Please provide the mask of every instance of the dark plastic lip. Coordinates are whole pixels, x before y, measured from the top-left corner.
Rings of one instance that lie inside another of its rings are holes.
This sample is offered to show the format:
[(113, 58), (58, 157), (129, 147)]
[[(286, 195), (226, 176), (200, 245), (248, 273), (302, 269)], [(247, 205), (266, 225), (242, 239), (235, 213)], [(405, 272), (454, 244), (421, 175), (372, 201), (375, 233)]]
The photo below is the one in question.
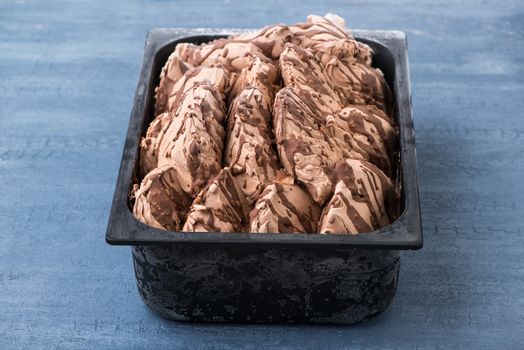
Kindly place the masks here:
[(143, 128), (148, 119), (146, 108), (153, 100), (151, 85), (156, 81), (153, 70), (155, 57), (162, 48), (174, 42), (194, 42), (234, 34), (253, 31), (249, 29), (204, 28), (200, 29), (168, 28), (151, 29), (147, 36), (142, 67), (140, 72), (117, 181), (106, 234), (106, 242), (113, 245), (162, 245), (178, 243), (193, 244), (252, 244), (275, 245), (340, 246), (367, 249), (421, 249), (423, 240), (416, 163), (416, 157), (406, 36), (402, 31), (352, 31), (353, 35), (359, 40), (385, 46), (393, 56), (395, 62), (393, 87), (398, 110), (400, 137), (400, 159), (402, 175), (402, 189), (404, 193), (404, 211), (395, 222), (381, 229), (368, 233), (352, 235), (286, 234), (256, 233), (200, 233), (172, 232), (159, 229), (143, 224), (134, 217), (128, 206), (128, 192), (132, 185), (133, 170), (138, 156), (138, 147)]

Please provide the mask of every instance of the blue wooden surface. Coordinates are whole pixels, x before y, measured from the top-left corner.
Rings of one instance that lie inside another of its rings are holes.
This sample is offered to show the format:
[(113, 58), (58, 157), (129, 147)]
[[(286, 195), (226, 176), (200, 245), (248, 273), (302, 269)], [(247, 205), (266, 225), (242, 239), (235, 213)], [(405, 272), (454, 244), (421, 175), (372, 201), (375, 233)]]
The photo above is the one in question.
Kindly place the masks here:
[[(359, 2), (337, 1), (329, 5), (303, 0), (249, 4), (239, 1), (0, 1), (0, 349), (52, 349), (119, 349), (169, 347), (184, 349), (450, 349), (524, 349), (524, 181), (524, 6), (521, 1), (385, 1)], [(381, 316), (356, 326), (201, 325), (167, 322), (151, 314), (136, 294), (129, 248), (106, 246), (104, 236), (146, 32), (153, 27), (259, 27), (269, 23), (301, 21), (307, 14), (331, 12), (342, 14), (353, 28), (402, 30), (408, 33), (425, 243), (422, 251), (404, 253), (402, 259), (399, 291), (392, 306)]]

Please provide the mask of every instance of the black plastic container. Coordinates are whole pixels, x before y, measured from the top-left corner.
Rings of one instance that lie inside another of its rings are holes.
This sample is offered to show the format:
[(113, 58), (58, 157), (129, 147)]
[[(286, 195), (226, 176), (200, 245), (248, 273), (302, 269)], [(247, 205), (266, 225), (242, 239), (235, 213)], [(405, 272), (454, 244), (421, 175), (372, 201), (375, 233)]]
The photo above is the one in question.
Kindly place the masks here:
[(190, 233), (165, 231), (148, 226), (138, 221), (132, 214), (128, 195), (135, 178), (139, 143), (153, 117), (155, 87), (158, 83), (160, 70), (178, 42), (202, 43), (230, 34), (244, 32), (236, 29), (153, 29), (147, 36), (143, 65), (140, 74), (108, 225), (106, 241), (111, 244), (132, 246), (135, 271), (139, 291), (145, 303), (161, 316), (177, 320), (229, 322), (355, 323), (383, 311), (390, 303), (397, 289), (400, 250), (419, 249), (422, 245), (422, 229), (421, 224), (406, 39), (404, 33), (395, 31), (353, 31), (356, 38), (369, 44), (374, 50), (373, 64), (384, 72), (387, 81), (394, 92), (396, 102), (395, 117), (399, 126), (399, 144), (400, 164), (397, 178), (401, 194), (401, 214), (395, 222), (384, 228), (370, 233), (354, 235), (281, 234), (213, 233)]

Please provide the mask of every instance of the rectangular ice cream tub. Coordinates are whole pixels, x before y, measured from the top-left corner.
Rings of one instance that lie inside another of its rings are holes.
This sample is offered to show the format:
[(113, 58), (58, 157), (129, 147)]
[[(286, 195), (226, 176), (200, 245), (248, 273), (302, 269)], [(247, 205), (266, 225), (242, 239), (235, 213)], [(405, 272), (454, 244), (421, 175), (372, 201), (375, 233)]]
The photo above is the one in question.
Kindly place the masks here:
[(129, 199), (130, 190), (137, 179), (140, 140), (154, 116), (154, 94), (162, 67), (178, 42), (201, 44), (224, 36), (250, 31), (243, 29), (152, 29), (147, 36), (144, 56), (137, 87), (107, 229), (106, 240), (111, 245), (131, 245), (138, 290), (143, 300), (157, 314), (174, 320), (216, 322), (287, 322), (310, 323), (354, 323), (378, 314), (389, 305), (397, 289), (401, 250), (422, 248), (422, 236), (414, 134), (406, 37), (404, 33), (396, 31), (351, 31), (357, 40), (364, 42), (374, 50), (373, 65), (382, 70), (395, 98), (394, 117), (399, 128), (397, 185), (400, 192), (400, 215), (395, 222), (379, 230), (365, 234), (349, 235), (240, 233), (193, 233), (165, 231), (143, 224), (134, 217)]

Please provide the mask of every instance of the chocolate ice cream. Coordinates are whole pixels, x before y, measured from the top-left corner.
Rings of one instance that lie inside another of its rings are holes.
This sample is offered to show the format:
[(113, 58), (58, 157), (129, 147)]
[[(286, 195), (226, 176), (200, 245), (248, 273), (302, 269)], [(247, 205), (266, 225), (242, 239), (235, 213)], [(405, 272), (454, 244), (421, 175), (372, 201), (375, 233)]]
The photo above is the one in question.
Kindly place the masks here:
[(158, 156), (159, 146), (174, 117), (174, 112), (167, 112), (159, 115), (151, 122), (145, 136), (141, 141), (140, 146), (140, 171), (142, 177), (158, 166)]
[(273, 183), (267, 186), (256, 203), (255, 208), (251, 213), (251, 232), (266, 233), (307, 233), (316, 232), (317, 224), (319, 220), (321, 209), (312, 199), (307, 192), (295, 183), (293, 178), (281, 172)]
[(265, 27), (255, 32), (231, 37), (233, 41), (250, 42), (257, 46), (263, 53), (263, 54), (272, 59), (277, 60), (279, 57), (283, 49), (285, 44), (293, 39), (290, 28), (285, 25), (280, 24)]
[(313, 111), (321, 117), (338, 110), (342, 107), (341, 102), (331, 83), (326, 77), (324, 69), (311, 50), (304, 49), (292, 44), (286, 44), (285, 48), (280, 57), (280, 65), (284, 86), (291, 88), (296, 93), (301, 96), (304, 103), (308, 104)]
[(134, 215), (143, 222), (160, 228), (193, 232), (287, 232), (349, 234), (372, 231), (387, 225), (394, 218), (389, 216), (393, 190), (391, 177), (395, 175), (395, 155), (396, 131), (394, 122), (392, 94), (381, 71), (372, 66), (372, 51), (369, 46), (358, 41), (346, 31), (344, 20), (336, 15), (309, 16), (307, 22), (288, 26), (282, 24), (266, 27), (254, 33), (239, 35), (200, 45), (181, 43), (177, 45), (162, 70), (156, 93), (155, 116), (140, 144), (140, 175), (144, 181), (135, 190)]
[(361, 106), (355, 105), (350, 105), (331, 115), (326, 118), (326, 135), (339, 145), (339, 152), (346, 158), (360, 158), (369, 161), (378, 167), (390, 177), (392, 174), (391, 158), (396, 136), (395, 130), (390, 121), (383, 111), (372, 105)]
[(186, 214), (193, 199), (183, 190), (182, 185), (179, 181), (181, 177), (176, 168), (170, 165), (165, 165), (156, 168), (147, 174), (142, 181), (140, 187), (135, 189), (134, 195), (135, 199), (133, 210), (134, 216), (142, 222), (146, 224), (157, 228), (175, 231), (180, 230)]
[(231, 173), (229, 168), (225, 167), (220, 172), (204, 190), (196, 197), (192, 205), (185, 224), (183, 228), (184, 232), (244, 232), (249, 221), (249, 213), (250, 207), (246, 203), (246, 199), (240, 186)]
[(193, 66), (182, 60), (177, 52), (175, 50), (169, 57), (161, 72), (159, 85), (155, 88), (156, 96), (155, 94), (156, 106), (156, 114), (158, 114), (168, 110), (168, 103), (171, 94), (176, 93), (175, 86), (188, 70), (194, 67)]
[(277, 148), (282, 165), (288, 174), (297, 178), (308, 190), (315, 202), (322, 204), (326, 201), (332, 189), (332, 184), (329, 177), (329, 170), (342, 155), (337, 150), (337, 144), (327, 137), (323, 129), (325, 128), (316, 110), (309, 108), (300, 96), (287, 86), (279, 91), (275, 98), (273, 123)]
[[(206, 82), (213, 86), (220, 95), (222, 100), (229, 92), (230, 84), (229, 72), (219, 65), (214, 66), (202, 66), (189, 69), (176, 83), (163, 85), (166, 89), (170, 88), (172, 89), (163, 91), (157, 88), (157, 98), (164, 98), (164, 100), (157, 100), (156, 111), (157, 114), (167, 111), (172, 111), (177, 108), (177, 106), (187, 91), (191, 89), (196, 84)], [(161, 85), (163, 82), (161, 79)]]
[(158, 147), (158, 165), (171, 164), (177, 168), (184, 191), (193, 196), (197, 194), (206, 184), (208, 180), (216, 176), (222, 167), (222, 156), (225, 134), (223, 125), (225, 117), (225, 108), (222, 97), (218, 91), (207, 81), (194, 86), (185, 93), (175, 112), (175, 116)]
[(279, 167), (277, 157), (271, 143), (272, 134), (271, 127), (271, 115), (270, 110), (271, 106), (260, 89), (251, 86), (243, 90), (234, 101), (230, 109), (227, 123), (228, 137), (224, 154), (224, 165), (229, 166), (231, 171), (239, 183), (248, 201), (253, 204), (267, 183), (273, 180), (276, 171)]
[(257, 87), (262, 93), (266, 104), (270, 106), (270, 111), (272, 108), (272, 103), (275, 92), (281, 87), (278, 85), (280, 77), (278, 66), (274, 63), (264, 61), (257, 57), (254, 57), (250, 65), (242, 69), (238, 76), (236, 78), (229, 95), (229, 101), (231, 102), (245, 89), (249, 86)]
[(341, 98), (344, 104), (374, 105), (386, 113), (391, 114), (392, 110), (392, 101), (391, 92), (387, 84), (381, 71), (377, 69), (361, 63), (355, 63), (349, 64), (333, 57), (332, 59), (324, 63), (326, 77), (332, 82), (337, 93)]
[(391, 181), (380, 169), (365, 161), (354, 159), (347, 159), (338, 163), (334, 169), (333, 177), (336, 183), (333, 196), (325, 206), (319, 224), (318, 232), (322, 234), (352, 234), (370, 232), (390, 224), (390, 219), (387, 213), (386, 205), (393, 194), (393, 187)]
[(229, 71), (238, 73), (244, 68), (250, 65), (253, 58), (257, 57), (266, 62), (271, 62), (255, 44), (245, 41), (238, 41), (227, 38), (228, 39), (219, 39), (207, 44), (199, 46), (193, 45), (181, 46), (181, 58), (188, 63), (194, 66), (203, 66), (219, 64)]

